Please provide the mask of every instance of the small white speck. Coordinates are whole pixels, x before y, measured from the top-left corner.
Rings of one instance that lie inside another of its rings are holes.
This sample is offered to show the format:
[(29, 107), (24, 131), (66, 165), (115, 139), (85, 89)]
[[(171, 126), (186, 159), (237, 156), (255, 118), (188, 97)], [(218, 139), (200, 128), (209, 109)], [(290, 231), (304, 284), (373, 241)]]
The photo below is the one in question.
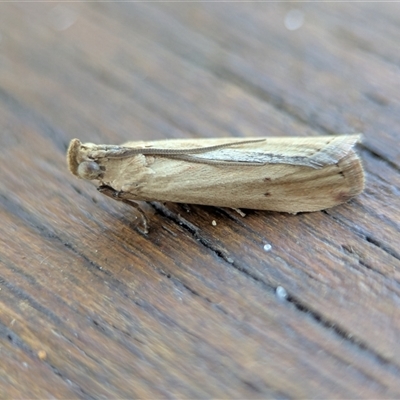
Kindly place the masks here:
[(263, 248), (266, 252), (269, 252), (272, 248), (271, 244), (268, 244), (268, 243), (264, 245)]
[(25, 368), (28, 368), (28, 363), (24, 362), (22, 363)]
[(214, 220), (211, 222), (212, 226), (216, 226), (217, 224), (218, 223)]
[(284, 24), (287, 29), (291, 31), (297, 30), (298, 29), (302, 27), (304, 23), (304, 13), (298, 9), (292, 9), (286, 13), (284, 20)]
[(278, 299), (282, 301), (287, 299), (288, 294), (286, 290), (282, 286), (278, 286), (276, 289), (276, 295)]

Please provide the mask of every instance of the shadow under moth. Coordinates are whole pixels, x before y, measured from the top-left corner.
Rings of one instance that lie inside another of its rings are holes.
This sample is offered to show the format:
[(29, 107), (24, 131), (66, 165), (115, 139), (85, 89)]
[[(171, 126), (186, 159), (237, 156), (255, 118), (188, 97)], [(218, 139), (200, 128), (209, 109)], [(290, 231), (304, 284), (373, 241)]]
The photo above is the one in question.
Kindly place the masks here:
[[(112, 198), (140, 208), (134, 201), (157, 201), (207, 205), (211, 206), (265, 210), (293, 213), (323, 210), (343, 203), (362, 192), (364, 187), (364, 174), (361, 162), (353, 148), (362, 136), (357, 134), (344, 136), (261, 138), (242, 139), (234, 138), (204, 139), (176, 139), (156, 141), (129, 142), (122, 145), (97, 145), (90, 143), (82, 144), (77, 138), (71, 141), (67, 154), (68, 169), (79, 178), (96, 181), (100, 192)], [(142, 211), (144, 231), (147, 232), (146, 217)]]

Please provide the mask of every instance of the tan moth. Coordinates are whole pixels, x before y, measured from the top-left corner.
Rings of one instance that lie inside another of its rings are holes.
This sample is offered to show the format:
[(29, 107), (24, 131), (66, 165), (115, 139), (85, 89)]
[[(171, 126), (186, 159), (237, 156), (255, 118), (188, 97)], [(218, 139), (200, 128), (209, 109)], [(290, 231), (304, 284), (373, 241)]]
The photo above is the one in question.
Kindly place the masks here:
[(361, 193), (364, 187), (364, 174), (361, 162), (353, 147), (360, 139), (361, 135), (294, 138), (254, 138), (245, 140), (234, 138), (206, 139), (178, 139), (142, 142), (129, 142), (119, 146), (109, 145), (82, 144), (77, 138), (71, 141), (67, 155), (68, 166), (71, 172), (79, 178), (95, 181), (100, 192), (115, 199), (137, 206), (134, 201), (164, 201), (234, 208), (242, 208), (296, 213), (322, 210), (338, 205)]

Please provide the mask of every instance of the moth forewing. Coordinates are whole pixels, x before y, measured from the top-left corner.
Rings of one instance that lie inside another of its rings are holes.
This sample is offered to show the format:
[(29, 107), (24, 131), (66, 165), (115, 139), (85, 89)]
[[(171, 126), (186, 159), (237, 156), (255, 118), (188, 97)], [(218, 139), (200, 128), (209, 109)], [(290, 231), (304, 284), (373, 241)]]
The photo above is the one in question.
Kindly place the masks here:
[(142, 142), (129, 142), (121, 146), (83, 144), (77, 139), (72, 140), (68, 152), (68, 162), (71, 172), (81, 178), (96, 181), (106, 194), (113, 190), (117, 199), (145, 201), (166, 201), (236, 208), (243, 208), (286, 212), (317, 211), (343, 203), (362, 192), (364, 185), (364, 175), (361, 163), (353, 148), (361, 135), (297, 138), (205, 139), (188, 139)]

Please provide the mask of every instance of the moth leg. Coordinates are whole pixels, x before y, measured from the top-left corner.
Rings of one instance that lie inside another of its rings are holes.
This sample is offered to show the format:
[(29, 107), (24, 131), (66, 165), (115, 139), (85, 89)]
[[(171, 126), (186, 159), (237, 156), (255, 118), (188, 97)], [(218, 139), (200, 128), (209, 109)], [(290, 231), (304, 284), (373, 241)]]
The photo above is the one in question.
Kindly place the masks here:
[(241, 209), (237, 208), (233, 208), (231, 209), (238, 213), (241, 217), (245, 217), (246, 215)]
[(101, 193), (115, 200), (120, 201), (133, 207), (138, 211), (139, 215), (141, 228), (137, 228), (142, 234), (147, 234), (148, 232), (149, 221), (145, 213), (142, 209), (139, 204), (129, 198), (129, 194), (121, 191), (117, 191), (111, 187), (106, 185), (101, 185), (96, 189)]

